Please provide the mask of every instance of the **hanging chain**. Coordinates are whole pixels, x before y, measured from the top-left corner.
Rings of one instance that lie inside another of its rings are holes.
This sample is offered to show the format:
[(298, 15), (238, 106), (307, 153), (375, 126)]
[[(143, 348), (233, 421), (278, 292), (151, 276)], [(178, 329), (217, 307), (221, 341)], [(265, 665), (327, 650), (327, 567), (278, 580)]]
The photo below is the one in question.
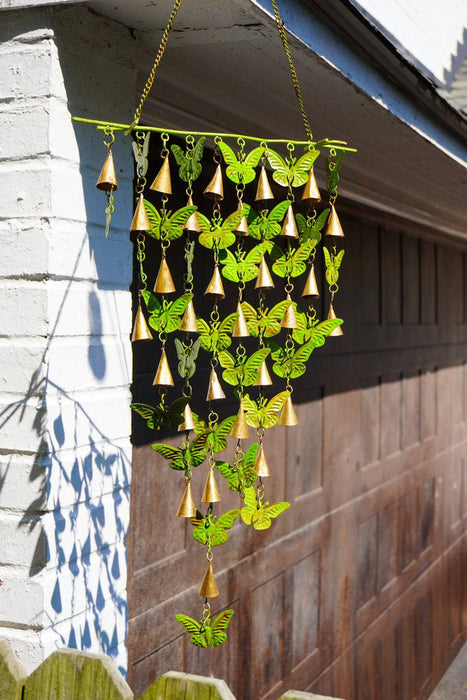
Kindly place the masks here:
[(169, 20), (163, 34), (153, 66), (141, 96), (140, 102), (135, 112), (131, 129), (138, 124), (145, 101), (153, 85), (158, 67), (161, 61), (165, 51), (171, 29), (174, 21), (182, 3), (182, 0), (175, 0)]
[(288, 61), (293, 84), (304, 124), (305, 130), (309, 141), (312, 141), (312, 133), (303, 101), (301, 89), (299, 81), (291, 54), (285, 29), (284, 24), (282, 20), (275, 0), (271, 0), (274, 11), (275, 20), (285, 53)]

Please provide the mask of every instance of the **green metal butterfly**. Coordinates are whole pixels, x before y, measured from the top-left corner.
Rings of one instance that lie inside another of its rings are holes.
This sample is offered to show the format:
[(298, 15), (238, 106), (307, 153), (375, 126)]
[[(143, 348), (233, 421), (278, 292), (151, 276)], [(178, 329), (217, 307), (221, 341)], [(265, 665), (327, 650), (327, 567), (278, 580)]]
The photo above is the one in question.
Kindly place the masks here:
[(221, 475), (227, 479), (229, 489), (235, 492), (242, 492), (244, 488), (251, 486), (257, 480), (257, 473), (255, 467), (255, 463), (258, 447), (258, 443), (253, 443), (248, 449), (241, 460), (233, 464), (223, 461), (216, 461), (215, 466)]
[(148, 321), (150, 326), (159, 332), (169, 333), (178, 329), (181, 324), (181, 318), (187, 306), (193, 295), (189, 293), (184, 294), (174, 301), (170, 302), (165, 299), (161, 302), (157, 296), (148, 290), (142, 291), (142, 296), (145, 302), (150, 315)]
[(284, 250), (276, 243), (271, 250), (271, 256), (275, 261), (272, 267), (274, 273), (283, 278), (288, 277), (297, 277), (304, 273), (306, 269), (306, 262), (312, 250), (315, 245), (315, 241), (309, 241), (299, 246), (295, 251), (289, 244)]
[(258, 373), (262, 364), (270, 352), (269, 348), (263, 348), (254, 352), (248, 359), (246, 355), (242, 357), (234, 357), (232, 354), (225, 350), (219, 353), (219, 361), (224, 370), (222, 374), (223, 379), (229, 384), (236, 386), (251, 386), (258, 378)]
[(319, 154), (318, 150), (312, 150), (306, 153), (298, 159), (294, 158), (293, 156), (289, 159), (285, 160), (274, 150), (268, 148), (267, 155), (268, 160), (273, 170), (273, 179), (279, 184), (286, 187), (290, 184), (295, 187), (305, 184), (308, 177), (308, 173)]
[(198, 510), (195, 518), (190, 519), (194, 528), (192, 535), (194, 539), (205, 546), (209, 541), (212, 546), (218, 546), (223, 544), (228, 541), (229, 537), (225, 530), (231, 528), (241, 510), (236, 509), (227, 512), (218, 517), (209, 513), (205, 518)]
[(260, 497), (257, 496), (253, 487), (245, 488), (244, 505), (240, 512), (241, 516), (246, 525), (252, 524), (255, 530), (264, 530), (269, 528), (272, 523), (272, 519), (277, 517), (291, 506), (289, 502), (279, 502), (269, 505), (269, 502), (263, 503)]
[(287, 308), (290, 303), (288, 300), (283, 300), (275, 305), (270, 311), (267, 309), (256, 309), (247, 302), (242, 302), (241, 306), (244, 313), (248, 328), (251, 335), (256, 337), (260, 334), (265, 337), (270, 337), (279, 333), (281, 329), (281, 321)]
[(227, 639), (227, 635), (224, 630), (228, 628), (230, 620), (235, 611), (230, 609), (223, 612), (215, 618), (211, 626), (209, 617), (204, 618), (199, 622), (186, 615), (176, 613), (175, 618), (183, 627), (190, 636), (190, 642), (196, 646), (206, 648), (210, 646), (215, 648), (223, 644)]
[(290, 353), (272, 341), (268, 341), (268, 345), (271, 349), (271, 357), (275, 360), (272, 368), (275, 374), (280, 377), (294, 379), (300, 377), (305, 373), (306, 367), (305, 363), (309, 358), (316, 345), (312, 340), (299, 347), (295, 352)]
[(211, 428), (201, 419), (195, 414), (193, 413), (195, 425), (195, 434), (204, 435), (206, 439), (206, 450), (211, 450), (216, 453), (221, 452), (226, 449), (228, 444), (226, 439), (229, 435), (232, 428), (237, 419), (236, 415), (227, 417), (220, 423)]
[[(337, 193), (337, 188), (339, 179), (339, 175), (344, 155), (344, 150), (337, 150), (337, 159), (333, 162), (329, 156), (328, 161), (327, 188), (330, 193)], [(333, 163), (333, 167), (329, 167), (330, 163)]]
[(205, 140), (205, 136), (199, 138), (190, 155), (188, 155), (178, 144), (173, 144), (171, 147), (172, 152), (179, 167), (179, 178), (185, 182), (193, 182), (198, 178), (202, 171), (202, 167), (201, 163), (202, 159)]
[(339, 277), (339, 271), (345, 251), (341, 250), (337, 255), (331, 252), (323, 245), (323, 251), (325, 259), (326, 269), (326, 279), (330, 287), (337, 284)]
[(288, 200), (278, 203), (271, 211), (263, 210), (257, 214), (249, 205), (242, 205), (247, 212), (247, 218), (250, 235), (255, 239), (264, 240), (271, 240), (281, 233), (281, 223), (290, 204)]
[(329, 319), (321, 322), (307, 313), (297, 309), (296, 314), (298, 328), (292, 331), (292, 335), (294, 340), (301, 345), (309, 341), (314, 343), (314, 347), (319, 347), (324, 345), (326, 337), (338, 326), (342, 324), (342, 319)]
[(299, 213), (295, 214), (297, 225), (300, 235), (300, 245), (310, 241), (314, 243), (314, 247), (321, 241), (321, 232), (326, 222), (330, 210), (327, 208), (314, 220), (306, 217)]
[(282, 410), (283, 406), (289, 395), (289, 391), (282, 391), (268, 400), (266, 397), (260, 396), (256, 401), (250, 398), (249, 394), (245, 394), (242, 399), (242, 403), (245, 413), (246, 422), (251, 426), (255, 428), (262, 428), (267, 429), (272, 427), (278, 423), (279, 419), (278, 412)]
[(222, 250), (219, 257), (222, 268), (222, 273), (225, 278), (231, 281), (236, 282), (242, 281), (247, 282), (256, 278), (258, 274), (258, 266), (264, 254), (266, 246), (261, 243), (252, 248), (248, 253), (241, 250), (236, 250), (234, 255), (230, 250)]
[(131, 408), (145, 419), (149, 428), (157, 430), (167, 427), (176, 427), (183, 422), (183, 412), (186, 406), (189, 401), (189, 397), (180, 397), (166, 407), (163, 399), (158, 407), (154, 407), (140, 403), (132, 403)]
[(201, 233), (199, 235), (199, 239), (200, 244), (209, 249), (222, 250), (231, 246), (236, 241), (236, 236), (234, 232), (240, 222), (243, 215), (243, 210), (236, 210), (224, 220), (220, 219), (213, 219), (210, 221), (203, 215), (197, 212), (197, 219)]
[(197, 358), (201, 344), (201, 339), (199, 336), (196, 341), (190, 345), (186, 345), (177, 338), (174, 341), (178, 359), (179, 360), (178, 367), (178, 373), (183, 378), (191, 378), (194, 374), (196, 370), (196, 366), (195, 362)]
[(220, 150), (228, 167), (226, 170), (227, 177), (235, 183), (247, 184), (253, 181), (256, 175), (254, 168), (258, 165), (261, 158), (264, 152), (264, 147), (258, 147), (254, 149), (246, 156), (242, 151), (237, 155), (225, 142), (221, 141), (218, 144)]
[(227, 348), (231, 345), (232, 339), (231, 335), (233, 331), (238, 315), (235, 311), (223, 319), (222, 321), (218, 320), (212, 321), (208, 324), (204, 319), (197, 317), (198, 330), (201, 340), (201, 347), (214, 355)]
[(157, 443), (152, 445), (152, 448), (165, 459), (169, 461), (169, 468), (176, 470), (190, 471), (203, 463), (206, 457), (206, 437), (202, 435), (194, 438), (191, 442), (187, 441), (180, 447), (175, 447), (165, 444), (161, 444)]
[(146, 133), (142, 147), (139, 142), (135, 141), (132, 142), (132, 146), (136, 164), (137, 173), (139, 177), (145, 177), (147, 173), (148, 167), (148, 152), (149, 148), (150, 132), (146, 132)]
[(193, 212), (197, 210), (197, 206), (186, 206), (179, 209), (173, 213), (164, 209), (158, 211), (149, 201), (144, 200), (145, 208), (152, 228), (147, 233), (158, 240), (163, 239), (174, 240), (182, 236), (183, 232), (183, 227)]

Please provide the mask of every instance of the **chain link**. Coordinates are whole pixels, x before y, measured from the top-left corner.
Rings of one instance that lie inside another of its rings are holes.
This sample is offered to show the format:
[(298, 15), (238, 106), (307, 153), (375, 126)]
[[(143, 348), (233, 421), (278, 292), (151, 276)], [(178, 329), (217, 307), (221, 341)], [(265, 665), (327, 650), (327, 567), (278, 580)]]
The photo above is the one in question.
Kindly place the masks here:
[(274, 11), (275, 20), (285, 53), (288, 61), (293, 84), (304, 124), (306, 133), (309, 141), (312, 141), (312, 133), (306, 112), (303, 100), (299, 81), (290, 51), (284, 24), (280, 16), (278, 8), (275, 0), (271, 0)]

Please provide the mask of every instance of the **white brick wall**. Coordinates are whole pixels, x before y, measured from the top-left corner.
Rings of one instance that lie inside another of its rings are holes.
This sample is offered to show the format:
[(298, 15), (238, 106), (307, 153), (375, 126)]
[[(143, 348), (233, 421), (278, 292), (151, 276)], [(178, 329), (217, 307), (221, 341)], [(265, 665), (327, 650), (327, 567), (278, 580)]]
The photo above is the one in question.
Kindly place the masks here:
[(129, 122), (134, 104), (135, 67), (130, 64), (135, 52), (133, 39), (125, 28), (94, 15), (83, 6), (62, 7), (0, 12), (0, 233), (3, 242), (0, 271), (0, 577), (4, 582), (0, 598), (1, 635), (10, 639), (23, 662), (31, 669), (56, 647), (66, 645), (109, 653), (123, 670), (126, 664), (126, 561), (124, 538), (128, 530), (130, 470), (130, 409), (131, 350), (129, 340), (131, 317), (130, 283), (132, 268), (128, 229), (132, 206), (132, 168), (130, 142), (120, 135), (113, 149), (120, 181), (112, 229), (107, 241), (103, 232), (105, 197), (94, 185), (106, 153), (101, 134), (89, 126), (72, 124), (71, 114)]

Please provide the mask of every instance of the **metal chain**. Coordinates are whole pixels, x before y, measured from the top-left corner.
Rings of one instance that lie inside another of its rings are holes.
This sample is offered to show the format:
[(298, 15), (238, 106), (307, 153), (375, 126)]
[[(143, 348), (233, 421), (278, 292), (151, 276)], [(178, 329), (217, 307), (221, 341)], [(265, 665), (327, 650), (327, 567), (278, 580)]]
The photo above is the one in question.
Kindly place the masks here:
[(312, 133), (306, 112), (303, 100), (299, 81), (290, 51), (284, 24), (282, 20), (275, 0), (271, 0), (274, 11), (275, 20), (285, 53), (288, 61), (293, 84), (304, 124), (306, 133), (309, 141), (312, 141)]
[(138, 124), (145, 101), (151, 89), (154, 82), (157, 69), (164, 54), (168, 40), (169, 35), (174, 21), (182, 3), (182, 0), (175, 0), (169, 20), (163, 34), (154, 63), (141, 96), (139, 105), (135, 112), (133, 120), (132, 127)]

